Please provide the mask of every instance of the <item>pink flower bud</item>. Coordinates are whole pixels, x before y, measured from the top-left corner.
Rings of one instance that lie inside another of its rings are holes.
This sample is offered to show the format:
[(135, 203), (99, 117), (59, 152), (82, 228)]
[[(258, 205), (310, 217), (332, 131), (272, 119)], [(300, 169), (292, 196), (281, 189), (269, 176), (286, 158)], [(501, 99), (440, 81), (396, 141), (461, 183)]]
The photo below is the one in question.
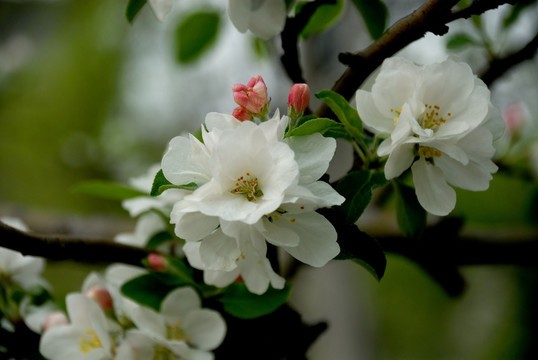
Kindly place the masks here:
[(302, 113), (308, 107), (310, 96), (310, 90), (308, 85), (303, 83), (304, 84), (295, 84), (291, 87), (288, 98), (288, 104), (290, 108), (294, 109), (296, 113)]
[(239, 106), (240, 107), (237, 107), (233, 110), (232, 115), (237, 119), (241, 121), (244, 121), (251, 120), (252, 115), (249, 111), (244, 108)]
[(44, 332), (51, 328), (58, 326), (64, 325), (68, 325), (70, 323), (69, 322), (64, 312), (60, 311), (53, 311), (46, 316), (43, 326), (43, 332)]
[(157, 271), (159, 271), (163, 270), (167, 268), (167, 262), (165, 257), (161, 254), (155, 253), (151, 253), (148, 257), (148, 262), (151, 268)]
[(529, 110), (525, 103), (521, 102), (517, 102), (507, 106), (504, 110), (504, 118), (506, 126), (511, 135), (517, 133), (522, 130), (522, 129), (529, 120), (530, 116)]
[(85, 295), (90, 298), (96, 301), (102, 309), (106, 311), (112, 309), (113, 305), (113, 301), (111, 296), (109, 292), (105, 287), (101, 286), (96, 286), (86, 291)]
[(263, 113), (265, 108), (268, 103), (267, 88), (261, 76), (258, 75), (251, 78), (247, 85), (240, 84), (236, 84), (232, 87), (234, 99), (235, 102), (249, 112), (255, 115), (259, 115)]

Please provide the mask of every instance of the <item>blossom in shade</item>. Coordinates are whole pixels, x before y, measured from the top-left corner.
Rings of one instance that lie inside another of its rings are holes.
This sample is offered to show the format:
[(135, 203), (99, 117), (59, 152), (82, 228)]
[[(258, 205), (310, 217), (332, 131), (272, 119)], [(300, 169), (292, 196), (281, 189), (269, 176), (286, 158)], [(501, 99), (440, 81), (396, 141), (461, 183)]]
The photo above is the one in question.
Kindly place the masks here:
[(280, 33), (284, 27), (287, 15), (285, 2), (282, 0), (228, 0), (228, 14), (230, 19), (233, 24), (240, 32), (245, 33), (248, 29), (256, 36), (266, 40), (271, 38)]
[(385, 60), (370, 92), (359, 90), (356, 95), (357, 109), (366, 127), (375, 132), (391, 134), (379, 147), (377, 155), (388, 156), (384, 171), (387, 179), (395, 178), (411, 167), (418, 201), (429, 212), (436, 215), (446, 215), (454, 209), (457, 194), (450, 185), (473, 191), (486, 190), (497, 167), (491, 160), (495, 152), (492, 141), (501, 135), (503, 130), (502, 120), (490, 102), (490, 93), (484, 83), (474, 75), (468, 65), (450, 60), (421, 67), (401, 58), (392, 58)]

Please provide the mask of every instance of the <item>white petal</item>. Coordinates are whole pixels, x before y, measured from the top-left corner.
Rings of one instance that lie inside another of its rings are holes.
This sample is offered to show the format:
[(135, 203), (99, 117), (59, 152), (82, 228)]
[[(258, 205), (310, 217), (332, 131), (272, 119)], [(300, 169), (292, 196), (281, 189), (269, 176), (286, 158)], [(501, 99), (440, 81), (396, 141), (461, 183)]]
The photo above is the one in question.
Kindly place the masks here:
[(297, 259), (307, 264), (315, 267), (319, 267), (323, 266), (340, 252), (340, 248), (336, 241), (337, 237), (336, 231), (330, 222), (323, 216), (315, 212), (306, 212), (308, 213), (294, 215), (290, 214), (284, 214), (279, 222), (283, 227), (287, 227), (295, 232), (299, 235), (300, 239), (298, 246), (294, 247), (283, 247), (288, 253)]
[(93, 349), (85, 354), (83, 354), (80, 348), (80, 340), (88, 337), (87, 329), (68, 325), (64, 326), (57, 326), (50, 329), (44, 333), (40, 341), (39, 351), (46, 357), (53, 360), (65, 360), (82, 359), (94, 360), (111, 359), (111, 355), (110, 352), (102, 347), (97, 347)]
[(489, 183), (492, 177), (487, 169), (473, 162), (469, 162), (468, 164), (464, 165), (448, 157), (442, 156), (435, 159), (435, 165), (442, 169), (444, 176), (448, 183), (460, 188), (468, 190), (477, 191), (487, 190), (489, 187)]
[(270, 142), (278, 141), (282, 140), (287, 126), (289, 122), (289, 116), (284, 116), (280, 119), (280, 114), (277, 108), (274, 113), (272, 118), (266, 121), (259, 124), (258, 128), (263, 131), (267, 140)]
[(117, 349), (115, 360), (141, 360), (152, 359), (155, 353), (154, 347), (156, 344), (151, 338), (139, 330), (133, 329), (127, 332), (124, 340), (122, 341)]
[(224, 338), (226, 331), (226, 325), (221, 315), (215, 311), (207, 309), (191, 311), (185, 318), (182, 326), (183, 328), (190, 338), (189, 343), (195, 345), (196, 348), (203, 350), (213, 350), (221, 344)]
[(196, 212), (183, 212), (176, 208), (175, 206), (170, 215), (171, 223), (175, 223), (175, 234), (179, 237), (188, 241), (196, 241), (210, 235), (219, 225), (217, 217), (208, 216), (202, 213)]
[(309, 184), (319, 179), (327, 171), (330, 162), (334, 155), (336, 148), (336, 141), (332, 138), (326, 138), (317, 133), (307, 136), (297, 136), (285, 139), (295, 154), (295, 160), (298, 164), (299, 168), (299, 184)]
[(211, 112), (206, 115), (205, 120), (205, 124), (208, 131), (211, 132), (215, 130), (220, 130), (233, 129), (241, 125), (241, 121), (240, 121), (231, 115), (222, 113)]
[(149, 308), (143, 306), (139, 306), (131, 311), (131, 318), (137, 327), (142, 330), (147, 334), (155, 339), (159, 338), (162, 339), (166, 339), (167, 335), (167, 330), (164, 318), (159, 314), (153, 310)]
[(216, 271), (208, 270), (204, 271), (204, 282), (209, 285), (213, 285), (219, 287), (226, 287), (237, 279), (240, 274), (240, 270), (241, 269), (237, 268), (231, 271)]
[(443, 171), (439, 168), (428, 163), (422, 158), (415, 162), (411, 168), (417, 196), (419, 202), (425, 210), (435, 215), (444, 216), (451, 212), (454, 209), (456, 201), (456, 192), (447, 183), (443, 175)]
[(160, 310), (160, 314), (165, 318), (167, 323), (171, 325), (175, 324), (179, 321), (183, 321), (190, 312), (201, 308), (201, 302), (199, 297), (195, 290), (190, 287), (183, 287), (174, 290), (167, 295), (163, 300)]
[(201, 242), (186, 242), (183, 246), (182, 250), (187, 258), (191, 266), (197, 269), (202, 270), (204, 269), (204, 265), (201, 259), (200, 254), (200, 250)]
[(250, 4), (251, 0), (229, 0), (228, 7), (228, 14), (230, 19), (235, 27), (242, 33), (247, 32), (248, 28), (250, 16)]
[(394, 122), (393, 118), (398, 115), (394, 113), (392, 117), (384, 116), (378, 109), (375, 104), (371, 93), (360, 89), (356, 92), (356, 104), (359, 115), (365, 126), (365, 127), (374, 132), (385, 133), (383, 132), (391, 133), (394, 127)]
[(262, 39), (267, 40), (278, 34), (283, 30), (286, 19), (286, 9), (284, 1), (280, 0), (259, 0), (255, 1), (251, 1), (251, 7), (249, 23), (249, 30), (256, 36)]
[(161, 166), (166, 179), (172, 183), (178, 185), (183, 185), (191, 183), (202, 184), (208, 181), (210, 177), (209, 162), (209, 155), (204, 145), (191, 135), (190, 138), (179, 136), (174, 138), (170, 141), (168, 149), (162, 160)]
[(224, 270), (228, 271), (233, 269), (237, 266), (235, 260), (240, 257), (241, 252), (237, 243), (236, 239), (228, 236), (219, 230), (203, 239), (200, 246), (200, 256), (204, 269), (211, 270)]
[(282, 246), (293, 247), (298, 245), (300, 240), (298, 235), (292, 230), (285, 227), (278, 226), (281, 224), (280, 217), (273, 216), (273, 222), (272, 222), (265, 218), (263, 220), (265, 230), (263, 234), (268, 242), (276, 246)]
[(391, 179), (397, 177), (410, 167), (413, 162), (415, 156), (413, 151), (415, 144), (403, 144), (396, 147), (391, 153), (385, 165), (384, 171), (386, 179)]

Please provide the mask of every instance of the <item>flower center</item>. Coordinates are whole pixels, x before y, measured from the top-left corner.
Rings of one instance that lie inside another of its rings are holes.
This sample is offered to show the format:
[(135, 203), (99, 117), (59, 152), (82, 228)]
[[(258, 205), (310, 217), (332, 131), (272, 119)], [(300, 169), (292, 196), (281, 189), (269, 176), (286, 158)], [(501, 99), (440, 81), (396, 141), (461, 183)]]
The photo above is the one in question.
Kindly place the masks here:
[(176, 323), (178, 324), (173, 325), (169, 325), (167, 328), (167, 335), (168, 339), (173, 340), (178, 340), (188, 342), (190, 341), (190, 338), (186, 335), (185, 331), (181, 328), (181, 322)]
[(401, 105), (398, 110), (394, 110), (392, 107), (389, 112), (397, 114), (399, 116), (394, 117), (393, 122), (394, 120), (394, 126), (396, 126), (400, 115), (402, 110), (402, 109)]
[[(425, 104), (425, 108), (424, 112), (418, 121), (422, 128), (427, 129), (431, 129), (435, 130), (440, 126), (447, 121), (442, 115), (440, 107), (437, 105), (431, 105)], [(446, 113), (446, 117), (451, 117), (451, 113)]]
[(156, 345), (154, 348), (154, 352), (152, 360), (177, 360), (181, 358), (179, 357), (173, 353), (167, 348), (161, 345)]
[(419, 146), (418, 151), (418, 155), (423, 155), (425, 158), (427, 164), (432, 164), (434, 160), (434, 157), (440, 157), (442, 152), (434, 148), (425, 146)]
[(233, 194), (241, 194), (245, 195), (248, 201), (257, 201), (257, 197), (258, 198), (264, 195), (258, 184), (258, 179), (254, 176), (250, 176), (252, 175), (248, 172), (243, 176), (237, 178), (235, 185), (236, 187), (230, 192)]
[(80, 351), (84, 354), (86, 354), (94, 349), (102, 347), (102, 343), (93, 329), (86, 329), (85, 332), (88, 336), (80, 337), (79, 340), (79, 347)]

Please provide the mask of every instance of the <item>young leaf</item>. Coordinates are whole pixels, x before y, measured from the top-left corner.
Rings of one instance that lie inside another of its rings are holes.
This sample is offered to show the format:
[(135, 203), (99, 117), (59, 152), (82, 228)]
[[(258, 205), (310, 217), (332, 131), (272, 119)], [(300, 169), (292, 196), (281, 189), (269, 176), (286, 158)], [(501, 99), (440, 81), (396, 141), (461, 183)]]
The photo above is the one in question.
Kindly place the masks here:
[(273, 312), (286, 302), (291, 289), (288, 284), (281, 290), (276, 290), (271, 287), (262, 295), (258, 295), (251, 293), (243, 282), (237, 282), (230, 285), (217, 300), (222, 303), (225, 311), (238, 318), (245, 319), (253, 319)]
[(342, 124), (330, 119), (326, 118), (316, 118), (307, 121), (295, 128), (291, 131), (290, 136), (303, 136), (308, 135), (319, 132), (323, 135), (329, 130), (334, 129), (343, 128)]
[(456, 49), (461, 48), (467, 45), (471, 45), (476, 44), (478, 43), (467, 34), (463, 33), (457, 33), (450, 37), (446, 44), (447, 49)]
[(195, 183), (190, 183), (182, 185), (177, 185), (173, 184), (167, 180), (163, 173), (162, 168), (156, 175), (153, 182), (152, 187), (150, 194), (152, 196), (158, 196), (163, 192), (168, 189), (177, 189), (194, 190), (198, 188), (198, 185)]
[(363, 138), (363, 127), (362, 122), (358, 114), (357, 110), (353, 108), (345, 98), (335, 92), (328, 90), (323, 90), (316, 94), (315, 96), (327, 104), (331, 109), (350, 134), (352, 136), (358, 139)]
[(89, 181), (81, 183), (72, 188), (72, 191), (78, 194), (88, 195), (115, 200), (122, 200), (142, 196), (148, 196), (149, 194), (139, 190), (123, 185), (117, 184), (112, 182), (95, 180), (96, 181)]
[(172, 235), (168, 231), (164, 230), (153, 235), (148, 241), (146, 245), (146, 248), (150, 249), (154, 249), (158, 247), (160, 245), (169, 241), (173, 239)]
[(139, 303), (140, 304), (150, 307), (158, 311), (163, 298), (172, 290), (177, 286), (173, 286), (167, 285), (160, 281), (155, 281), (158, 279), (152, 274), (144, 274), (129, 281), (123, 284), (121, 288), (122, 294)]
[(371, 200), (372, 196), (372, 190), (377, 187), (385, 185), (387, 182), (383, 173), (373, 173), (369, 170), (359, 170), (351, 172), (341, 179), (336, 186), (336, 191), (346, 198), (345, 202), (338, 207), (336, 207), (345, 221), (350, 225), (355, 223), (363, 212)]
[(220, 18), (218, 12), (208, 11), (203, 11), (191, 14), (180, 23), (176, 31), (176, 42), (177, 48), (176, 57), (179, 62), (184, 64), (189, 63), (197, 59), (216, 39), (219, 28)]
[(396, 197), (396, 211), (398, 224), (404, 236), (410, 238), (417, 239), (421, 238), (426, 227), (427, 214), (423, 207), (419, 203), (416, 196), (415, 191), (413, 188), (398, 181), (393, 181)]
[(368, 31), (371, 37), (375, 40), (379, 38), (383, 33), (385, 29), (387, 21), (388, 15), (388, 10), (386, 6), (383, 1), (379, 0), (352, 0), (353, 4), (357, 7), (364, 21)]
[[(316, 9), (306, 25), (302, 30), (300, 35), (305, 39), (315, 34), (321, 33), (335, 23), (341, 15), (342, 13), (344, 2), (343, 0), (333, 0), (319, 6)], [(303, 6), (309, 2), (302, 2), (297, 4), (296, 9), (296, 14), (300, 13)]]
[(126, 17), (129, 23), (133, 23), (132, 22), (138, 13), (143, 7), (146, 3), (146, 0), (129, 0), (127, 5), (126, 12)]

